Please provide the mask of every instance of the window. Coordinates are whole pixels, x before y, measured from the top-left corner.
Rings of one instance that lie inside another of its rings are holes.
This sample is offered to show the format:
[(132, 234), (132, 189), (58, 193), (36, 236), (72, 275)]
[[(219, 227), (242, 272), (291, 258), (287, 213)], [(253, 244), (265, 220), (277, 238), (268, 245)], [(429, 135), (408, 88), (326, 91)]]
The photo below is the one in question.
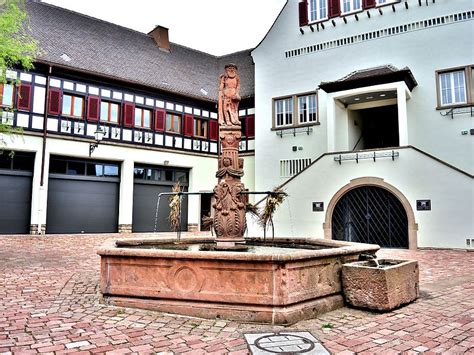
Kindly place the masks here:
[(399, 0), (376, 0), (376, 4), (377, 6), (381, 5), (385, 5), (393, 3), (399, 2)]
[(14, 92), (14, 86), (11, 84), (0, 84), (0, 106), (11, 107), (13, 106), (13, 102), (14, 100), (13, 96)]
[[(301, 125), (310, 125), (319, 124), (318, 117), (318, 106), (317, 93), (313, 92), (311, 93), (297, 94), (290, 97), (279, 99), (274, 99), (274, 123), (273, 128), (276, 129), (297, 127)], [(254, 134), (254, 128), (252, 128), (250, 133)], [(253, 121), (251, 126), (254, 127)]]
[(180, 115), (168, 113), (166, 115), (166, 127), (165, 127), (167, 132), (177, 133), (181, 133), (181, 121), (182, 117)]
[(82, 176), (109, 177), (118, 177), (120, 172), (119, 166), (113, 163), (99, 162), (95, 162), (79, 160), (67, 160), (63, 158), (59, 157), (52, 157), (50, 161), (50, 173), (55, 174), (78, 175)]
[(357, 11), (362, 10), (362, 0), (341, 0), (341, 5), (342, 13), (348, 13)]
[(291, 97), (289, 98), (275, 100), (275, 107), (276, 127), (292, 125), (293, 123), (293, 98)]
[(107, 122), (118, 123), (119, 121), (119, 104), (108, 102), (103, 101), (101, 102), (100, 113), (100, 120), (103, 121)]
[(198, 118), (194, 118), (194, 136), (205, 138), (207, 138), (207, 128), (208, 124), (207, 120), (200, 119)]
[(63, 95), (62, 110), (62, 115), (67, 116), (82, 118), (83, 117), (84, 105), (84, 98), (82, 97), (74, 96), (66, 94)]
[(440, 71), (437, 72), (438, 107), (445, 107), (456, 106), (466, 104), (474, 104), (473, 91), (473, 69), (472, 65), (467, 67)]
[(299, 123), (302, 124), (309, 123), (317, 121), (317, 105), (316, 94), (300, 96), (298, 98), (298, 113)]
[(328, 18), (327, 7), (327, 0), (310, 0), (309, 3), (309, 9), (308, 7), (309, 15), (309, 21), (312, 22), (320, 21), (324, 20)]
[(146, 109), (140, 108), (135, 107), (135, 111), (134, 124), (135, 127), (150, 128), (151, 128), (151, 111)]

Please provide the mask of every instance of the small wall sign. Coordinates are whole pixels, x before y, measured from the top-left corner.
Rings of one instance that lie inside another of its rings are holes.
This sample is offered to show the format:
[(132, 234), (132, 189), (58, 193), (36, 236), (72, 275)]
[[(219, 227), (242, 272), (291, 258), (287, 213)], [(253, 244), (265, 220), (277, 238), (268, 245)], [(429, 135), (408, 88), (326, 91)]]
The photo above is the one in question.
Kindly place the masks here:
[(426, 211), (431, 210), (431, 200), (416, 200), (417, 210), (422, 211)]
[(324, 210), (324, 202), (313, 202), (312, 204), (313, 212), (325, 211)]

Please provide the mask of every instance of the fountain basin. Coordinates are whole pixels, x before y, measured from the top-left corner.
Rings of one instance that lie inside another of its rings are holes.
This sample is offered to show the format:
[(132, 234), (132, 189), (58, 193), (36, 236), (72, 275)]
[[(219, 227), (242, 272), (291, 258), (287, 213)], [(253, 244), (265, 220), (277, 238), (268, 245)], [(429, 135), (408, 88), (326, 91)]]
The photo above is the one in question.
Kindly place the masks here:
[(380, 259), (378, 262), (380, 266), (375, 265), (373, 261), (354, 262), (343, 265), (342, 274), (342, 279), (345, 299), (350, 304), (356, 307), (382, 311), (390, 311), (404, 304), (410, 303), (418, 297), (419, 291), (419, 270), (417, 261), (407, 260)]
[(199, 246), (211, 246), (214, 240), (189, 238), (176, 243), (173, 239), (131, 239), (106, 242), (97, 252), (101, 257), (101, 290), (107, 302), (116, 306), (133, 307), (207, 318), (217, 318), (277, 324), (291, 324), (343, 306), (341, 275), (342, 264), (357, 260), (360, 253), (375, 253), (380, 247), (373, 245), (306, 238), (276, 239), (271, 249), (271, 243), (265, 243), (260, 239), (248, 239), (249, 251), (202, 251)]

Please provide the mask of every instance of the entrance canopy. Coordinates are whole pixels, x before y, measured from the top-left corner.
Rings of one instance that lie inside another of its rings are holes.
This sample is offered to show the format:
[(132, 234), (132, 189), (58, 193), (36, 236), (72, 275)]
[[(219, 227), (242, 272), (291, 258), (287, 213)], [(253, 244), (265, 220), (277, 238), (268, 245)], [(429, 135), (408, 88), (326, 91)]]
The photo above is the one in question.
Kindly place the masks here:
[(391, 65), (381, 66), (355, 71), (336, 81), (324, 82), (320, 83), (319, 87), (327, 93), (330, 93), (347, 90), (365, 87), (396, 82), (404, 81), (406, 85), (411, 92), (417, 83), (410, 69), (407, 67), (399, 69)]

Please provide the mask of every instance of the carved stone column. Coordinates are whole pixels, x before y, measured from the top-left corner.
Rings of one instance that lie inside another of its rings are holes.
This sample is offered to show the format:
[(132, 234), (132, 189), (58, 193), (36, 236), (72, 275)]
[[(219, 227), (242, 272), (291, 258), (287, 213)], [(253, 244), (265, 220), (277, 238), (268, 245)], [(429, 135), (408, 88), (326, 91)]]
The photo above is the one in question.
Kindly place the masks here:
[(219, 161), (219, 168), (216, 174), (218, 178), (218, 183), (214, 189), (215, 205), (214, 227), (216, 234), (216, 240), (218, 247), (235, 247), (237, 243), (244, 243), (244, 239), (243, 235), (246, 229), (245, 208), (246, 197), (240, 193), (246, 189), (241, 181), (241, 177), (244, 175), (243, 168), (243, 159), (239, 159), (239, 145), (241, 138), (240, 127), (220, 127), (220, 134), (222, 152)]
[(241, 247), (245, 241), (243, 236), (246, 228), (245, 210), (246, 197), (240, 193), (246, 190), (240, 179), (243, 175), (243, 159), (239, 159), (239, 145), (241, 138), (241, 124), (238, 118), (238, 107), (240, 100), (240, 79), (237, 73), (237, 65), (228, 63), (225, 67), (226, 72), (220, 76), (220, 81), (218, 102), (219, 134), (221, 149), (216, 176), (219, 182), (214, 189), (215, 202), (213, 206), (215, 210), (214, 219), (214, 227), (216, 235), (217, 248), (225, 249), (226, 248), (233, 249)]

